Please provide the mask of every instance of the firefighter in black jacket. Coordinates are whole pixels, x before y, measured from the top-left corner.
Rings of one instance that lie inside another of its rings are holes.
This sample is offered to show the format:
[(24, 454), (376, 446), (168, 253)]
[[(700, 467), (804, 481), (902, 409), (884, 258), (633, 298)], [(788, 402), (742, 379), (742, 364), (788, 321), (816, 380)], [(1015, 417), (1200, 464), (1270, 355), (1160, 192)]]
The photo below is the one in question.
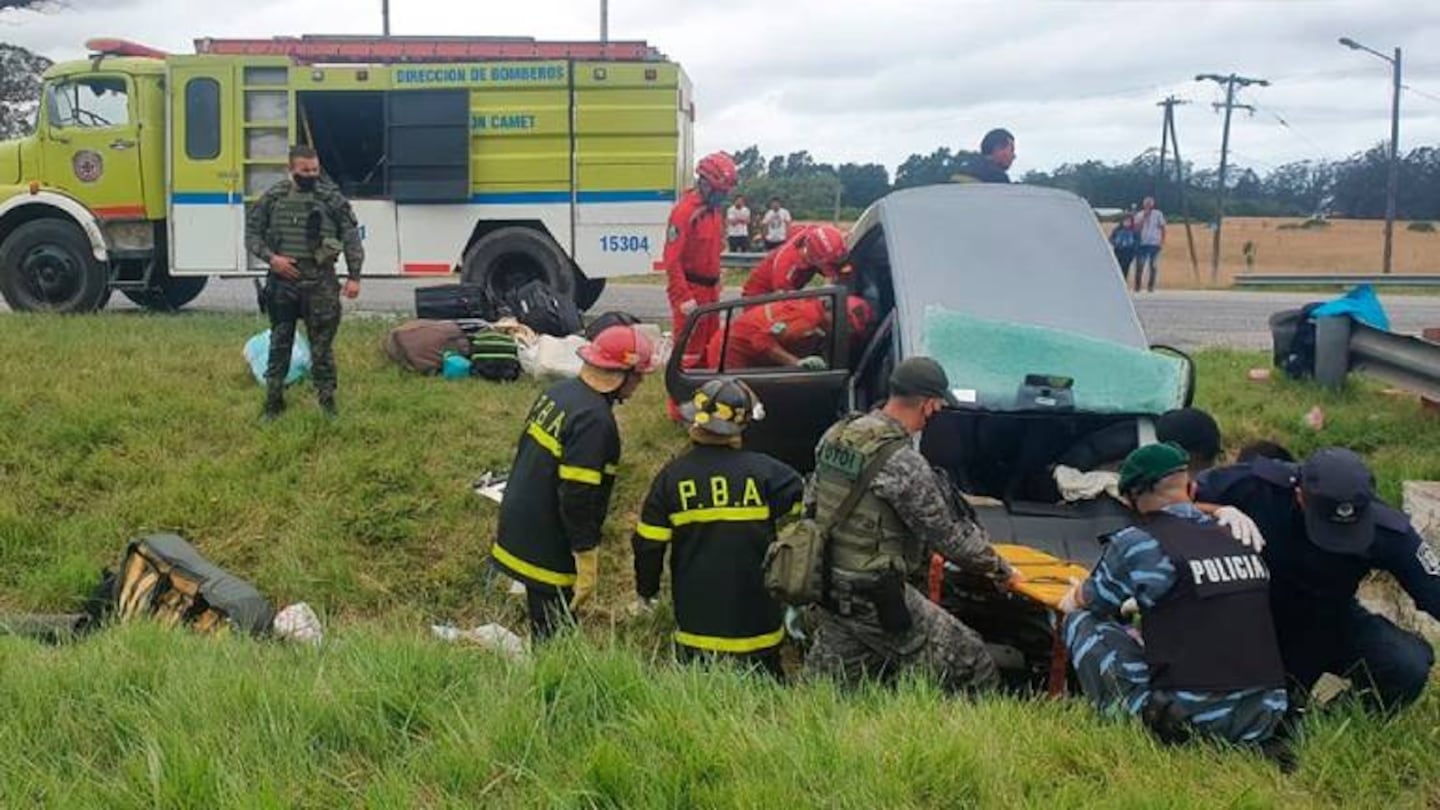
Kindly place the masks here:
[(554, 384), (535, 401), (527, 416), (500, 510), (498, 536), (490, 555), (500, 571), (525, 585), (532, 637), (540, 640), (552, 635), (563, 620), (594, 595), (598, 574), (598, 547), (621, 452), (621, 441), (611, 408), (629, 397), (653, 367), (653, 349), (647, 338), (630, 326), (614, 326), (604, 330), (578, 352), (584, 364), (579, 377)]
[(659, 591), (666, 550), (673, 549), (671, 564), (677, 652), (682, 660), (736, 657), (781, 677), (779, 646), (783, 639), (783, 610), (764, 589), (762, 562), (768, 546), (775, 539), (777, 519), (800, 513), (804, 482), (792, 468), (768, 456), (741, 449), (741, 434), (760, 411), (759, 401), (745, 383), (724, 377), (707, 382), (680, 410), (689, 427), (692, 448), (666, 465), (651, 484), (633, 539), (637, 591), (643, 608), (652, 604)]

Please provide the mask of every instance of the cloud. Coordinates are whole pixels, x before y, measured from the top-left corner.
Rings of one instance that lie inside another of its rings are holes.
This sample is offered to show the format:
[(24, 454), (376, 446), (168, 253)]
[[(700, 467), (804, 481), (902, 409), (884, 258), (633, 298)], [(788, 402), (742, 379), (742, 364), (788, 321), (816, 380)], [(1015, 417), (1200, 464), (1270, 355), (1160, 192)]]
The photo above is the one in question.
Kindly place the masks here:
[[(1194, 101), (1176, 112), (1182, 151), (1200, 167), (1217, 163), (1220, 123), (1208, 106), (1220, 96), (1215, 85), (1194, 82), (1195, 73), (1238, 73), (1272, 79), (1272, 87), (1247, 89), (1241, 99), (1258, 107), (1253, 118), (1237, 114), (1232, 137), (1237, 158), (1262, 168), (1308, 157), (1342, 157), (1388, 136), (1388, 66), (1371, 55), (1344, 50), (1335, 38), (1348, 35), (1377, 49), (1406, 48), (1406, 83), (1440, 96), (1440, 53), (1425, 50), (1440, 39), (1440, 4), (1366, 0), (1203, 2), (959, 2), (948, 0), (840, 4), (830, 0), (616, 0), (610, 4), (612, 39), (646, 39), (683, 65), (693, 81), (698, 105), (697, 146), (701, 151), (758, 144), (767, 155), (807, 149), (821, 161), (900, 163), (910, 154), (943, 146), (972, 148), (986, 129), (1003, 124), (1017, 132), (1020, 172), (1088, 159), (1125, 160), (1158, 145), (1161, 114), (1155, 103), (1169, 93)], [(0, 37), (56, 58), (80, 57), (86, 37), (121, 36), (186, 53), (194, 38), (379, 32), (379, 0), (252, 0), (241, 7), (200, 0), (67, 0), (69, 7), (40, 14), (4, 14)], [(391, 3), (396, 34), (527, 35), (545, 39), (598, 37), (598, 4), (592, 0), (527, 0), (523, 3)], [(1440, 142), (1440, 103), (1409, 92), (1403, 99), (1402, 146)]]

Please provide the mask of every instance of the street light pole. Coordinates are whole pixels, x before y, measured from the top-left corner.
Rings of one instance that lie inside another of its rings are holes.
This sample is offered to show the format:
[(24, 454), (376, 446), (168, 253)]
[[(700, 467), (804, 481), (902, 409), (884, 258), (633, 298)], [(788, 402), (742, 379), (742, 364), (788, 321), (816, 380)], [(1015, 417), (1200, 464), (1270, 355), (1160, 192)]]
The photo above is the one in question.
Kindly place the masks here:
[(390, 5), (389, 0), (382, 0), (382, 31), (384, 37), (390, 37)]
[(1393, 58), (1346, 37), (1338, 39), (1340, 44), (1353, 50), (1364, 51), (1384, 60), (1392, 66), (1392, 95), (1391, 128), (1389, 143), (1389, 167), (1388, 171), (1385, 230), (1382, 272), (1388, 274), (1392, 272), (1393, 250), (1393, 234), (1398, 192), (1398, 177), (1399, 161), (1398, 146), (1400, 93), (1402, 86), (1402, 53), (1399, 47), (1394, 48)]

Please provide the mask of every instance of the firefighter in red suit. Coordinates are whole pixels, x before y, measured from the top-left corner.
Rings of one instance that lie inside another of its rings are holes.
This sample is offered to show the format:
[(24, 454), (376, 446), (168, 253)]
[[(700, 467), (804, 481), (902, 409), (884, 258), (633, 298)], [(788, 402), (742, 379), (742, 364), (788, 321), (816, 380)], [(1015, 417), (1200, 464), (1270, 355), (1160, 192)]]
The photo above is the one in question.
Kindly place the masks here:
[[(657, 268), (667, 273), (667, 296), (671, 306), (673, 330), (678, 339), (684, 329), (690, 313), (699, 306), (718, 301), (721, 289), (721, 254), (725, 245), (724, 212), (728, 197), (738, 182), (737, 169), (732, 159), (721, 151), (702, 158), (696, 166), (696, 187), (686, 191), (671, 213), (663, 257)], [(700, 359), (716, 326), (714, 317), (699, 325), (684, 347), (677, 347), (683, 354), (685, 366), (693, 366)]]
[(807, 227), (780, 247), (768, 253), (750, 274), (742, 288), (742, 297), (749, 297), (798, 290), (804, 288), (818, 272), (829, 282), (835, 282), (840, 278), (848, 253), (843, 232), (830, 224)]

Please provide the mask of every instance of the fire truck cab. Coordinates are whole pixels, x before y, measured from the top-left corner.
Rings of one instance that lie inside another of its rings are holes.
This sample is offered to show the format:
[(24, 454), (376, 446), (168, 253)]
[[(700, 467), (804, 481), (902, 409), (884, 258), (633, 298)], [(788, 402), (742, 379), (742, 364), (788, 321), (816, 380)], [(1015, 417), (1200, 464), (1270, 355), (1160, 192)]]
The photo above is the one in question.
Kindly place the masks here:
[(286, 176), (289, 145), (305, 142), (319, 151), (323, 171), (351, 201), (363, 231), (366, 277), (461, 276), (499, 293), (536, 278), (588, 308), (608, 277), (647, 272), (663, 250), (668, 211), (691, 177), (693, 106), (684, 70), (644, 42), (537, 42), (531, 39), (302, 37), (267, 40), (197, 40), (195, 55), (171, 55), (123, 41), (91, 40), (92, 58), (57, 65), (46, 72), (35, 135), (0, 145), (0, 291), (12, 309), (84, 312), (102, 309), (114, 289), (150, 309), (177, 309), (198, 295), (210, 277), (262, 275), (266, 270), (244, 248), (245, 207)]

